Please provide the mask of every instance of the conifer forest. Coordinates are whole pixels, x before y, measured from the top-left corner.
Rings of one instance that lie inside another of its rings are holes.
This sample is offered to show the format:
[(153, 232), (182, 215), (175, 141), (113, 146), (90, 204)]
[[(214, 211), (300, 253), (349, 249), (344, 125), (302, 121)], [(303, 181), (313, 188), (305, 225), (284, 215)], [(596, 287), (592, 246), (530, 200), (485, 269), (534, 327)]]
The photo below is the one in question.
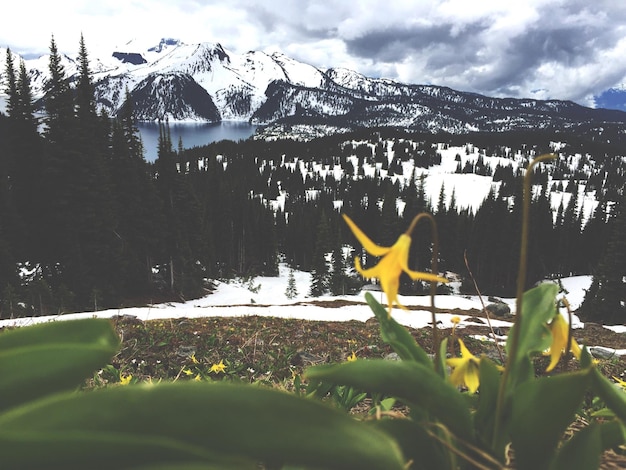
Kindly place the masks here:
[[(115, 117), (100, 113), (96, 106), (87, 50), (80, 40), (80, 77), (69, 84), (55, 45), (51, 42), (50, 76), (43, 105), (46, 113), (37, 113), (24, 64), (13, 63), (9, 53), (5, 61), (7, 109), (0, 119), (0, 316), (41, 315), (198, 297), (209, 291), (211, 279), (277, 275), (279, 261), (312, 274), (311, 295), (353, 293), (365, 283), (353, 270), (354, 255), (362, 255), (364, 265), (371, 265), (340, 216), (343, 211), (377, 244), (390, 247), (416, 214), (425, 210), (435, 215), (439, 237), (439, 271), (459, 274), (467, 292), (474, 292), (468, 266), (483, 294), (505, 296), (514, 294), (519, 253), (523, 170), (532, 158), (546, 152), (558, 153), (556, 161), (540, 165), (533, 176), (534, 193), (531, 211), (528, 287), (543, 279), (589, 273), (595, 276), (582, 312), (595, 321), (625, 321), (626, 215), (624, 184), (626, 177), (626, 148), (542, 129), (535, 132), (468, 134), (413, 134), (397, 129), (369, 129), (305, 141), (249, 139), (241, 142), (223, 141), (190, 149), (170, 138), (167, 123), (162, 123), (156, 162), (147, 162), (129, 98)], [(441, 162), (441, 150), (456, 146), (465, 150), (458, 154), (457, 172), (493, 177), (492, 190), (477, 210), (468, 209), (455, 197), (427, 198), (421, 171)], [(410, 258), (415, 270), (430, 271), (430, 243), (415, 243)], [(597, 206), (585, 220), (578, 195), (581, 189), (596, 196)], [(405, 278), (400, 293), (424, 293), (429, 287)], [(551, 192), (570, 192), (569, 204), (554, 208), (550, 201)], [(430, 240), (431, 228), (426, 224), (415, 231), (416, 238)], [(491, 155), (517, 162), (517, 166), (485, 162)], [(375, 169), (374, 174), (363, 171), (367, 165)]]

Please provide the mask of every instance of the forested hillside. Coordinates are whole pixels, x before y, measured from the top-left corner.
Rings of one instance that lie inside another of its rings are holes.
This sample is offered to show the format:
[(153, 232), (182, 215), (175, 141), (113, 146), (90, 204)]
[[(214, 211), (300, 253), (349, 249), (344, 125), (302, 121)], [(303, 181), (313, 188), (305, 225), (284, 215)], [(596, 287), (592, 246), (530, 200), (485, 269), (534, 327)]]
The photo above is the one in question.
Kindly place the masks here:
[[(578, 136), (540, 132), (452, 135), (409, 134), (395, 129), (375, 129), (305, 141), (277, 140), (226, 141), (184, 151), (182, 142), (172, 143), (164, 122), (155, 164), (146, 163), (130, 99), (115, 119), (97, 111), (86, 48), (81, 40), (79, 81), (69, 84), (53, 40), (44, 118), (36, 118), (24, 64), (14, 64), (9, 51), (6, 58), (8, 113), (0, 117), (0, 316), (46, 314), (201, 296), (210, 289), (210, 279), (276, 274), (279, 259), (314, 274), (310, 295), (349, 293), (362, 286), (351, 267), (354, 254), (364, 254), (339, 216), (345, 211), (377, 244), (391, 245), (418, 211), (432, 211), (438, 223), (440, 254), (439, 271), (455, 273), (468, 281), (464, 255), (483, 293), (506, 296), (514, 291), (519, 245), (522, 175), (531, 158), (547, 151), (557, 152), (558, 160), (538, 167), (534, 178), (528, 286), (547, 277), (597, 272), (594, 297), (589, 304), (605, 318), (623, 315), (624, 283), (619, 275), (624, 269), (624, 186), (626, 163), (622, 149)], [(472, 208), (456, 196), (453, 174), (488, 178), (489, 190), (481, 204)], [(430, 228), (426, 225), (417, 229), (411, 259), (414, 269), (430, 269)], [(443, 181), (438, 198), (428, 196), (425, 184), (429, 171), (453, 155), (455, 168)], [(425, 287), (405, 278), (401, 293), (422, 292)]]

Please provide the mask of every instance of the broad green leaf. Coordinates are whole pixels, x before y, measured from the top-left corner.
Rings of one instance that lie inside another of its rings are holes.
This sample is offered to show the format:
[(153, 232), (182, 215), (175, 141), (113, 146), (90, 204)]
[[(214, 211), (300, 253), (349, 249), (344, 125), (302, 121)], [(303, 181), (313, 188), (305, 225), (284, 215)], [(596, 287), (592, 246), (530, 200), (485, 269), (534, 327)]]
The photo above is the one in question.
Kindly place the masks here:
[(87, 468), (91, 470), (128, 469), (139, 467), (149, 468), (154, 465), (183, 469), (185, 464), (202, 462), (204, 467), (228, 470), (258, 468), (255, 462), (250, 460), (227, 458), (181, 441), (155, 436), (141, 436), (130, 434), (92, 431), (40, 432), (36, 430), (17, 433), (10, 431), (0, 431), (0, 461), (3, 468), (22, 469), (61, 468), (65, 470), (81, 470)]
[(103, 319), (89, 318), (91, 319), (67, 320), (44, 323), (18, 328), (4, 332), (0, 336), (0, 352), (13, 349), (18, 347), (37, 346), (44, 344), (55, 344), (59, 343), (70, 344), (92, 344), (104, 347), (119, 347), (119, 339), (109, 320)]
[(362, 360), (343, 364), (317, 366), (307, 369), (305, 374), (308, 378), (353, 386), (361, 390), (395, 397), (412, 406), (427, 410), (432, 419), (440, 420), (455, 436), (468, 442), (474, 441), (470, 414), (462, 394), (453, 386), (438, 375), (432, 368), (413, 361)]
[(602, 446), (601, 431), (599, 425), (592, 423), (585, 428), (575, 433), (573, 437), (563, 445), (559, 451), (555, 462), (551, 469), (556, 470), (569, 470), (573, 469), (582, 470), (594, 470), (599, 468), (601, 454), (603, 450)]
[(380, 325), (381, 337), (385, 343), (389, 344), (402, 360), (411, 360), (432, 367), (432, 362), (427, 354), (417, 343), (408, 330), (389, 315), (387, 309), (374, 299), (370, 292), (365, 294), (365, 299), (375, 315)]
[[(244, 470), (248, 469), (253, 470), (258, 470), (260, 466), (253, 464), (243, 466), (240, 464), (234, 464), (230, 465), (221, 463), (217, 464), (197, 463), (190, 463), (162, 464), (156, 463), (151, 465), (144, 465), (132, 467), (130, 470)], [(280, 470), (289, 470), (289, 467), (284, 467)]]
[[(527, 369), (524, 363), (531, 354), (545, 351), (550, 346), (552, 337), (547, 324), (554, 316), (556, 312), (556, 304), (555, 300), (558, 293), (558, 285), (551, 283), (545, 283), (527, 291), (523, 294), (522, 311), (508, 335), (506, 344), (507, 354), (516, 358), (513, 364), (506, 365), (511, 368), (509, 376), (514, 380), (515, 384), (522, 383), (522, 377), (527, 377), (526, 373), (519, 375), (518, 368)], [(511, 351), (513, 339), (515, 332), (519, 327), (519, 340), (515, 353)]]
[(119, 347), (119, 339), (108, 320), (89, 319), (84, 320), (53, 323), (22, 328), (4, 333), (0, 337), (0, 398), (0, 411), (52, 393), (76, 388), (97, 369), (108, 363)]
[(82, 394), (64, 394), (29, 403), (0, 415), (0, 429), (10, 429), (13, 434), (46, 433), (102, 433), (170, 439), (222, 455), (226, 458), (237, 457), (277, 464), (291, 464), (334, 469), (403, 469), (402, 453), (396, 443), (388, 435), (365, 426), (348, 415), (319, 402), (272, 389), (222, 383), (200, 383), (186, 382), (110, 388)]
[(549, 377), (544, 377), (521, 384), (516, 390), (512, 406), (511, 432), (512, 442), (515, 451), (517, 468), (521, 470), (548, 468), (564, 432), (575, 416), (576, 411), (582, 403), (585, 392), (590, 382), (588, 369)]
[(615, 414), (622, 422), (626, 423), (626, 393), (619, 389), (596, 368), (591, 368), (592, 388), (593, 391)]
[[(490, 448), (493, 438), (498, 395), (502, 373), (499, 371), (494, 362), (486, 358), (482, 358), (480, 362), (480, 387), (478, 397), (478, 406), (476, 411), (473, 416), (475, 428), (480, 439), (485, 448)], [(501, 437), (498, 441), (497, 449), (492, 449), (501, 457), (503, 457), (504, 447), (506, 445), (508, 438), (504, 429), (508, 430), (508, 426), (503, 427), (501, 422)], [(505, 416), (509, 415), (508, 411)]]
[(555, 470), (568, 470), (573, 468), (580, 469), (595, 469), (599, 468), (602, 452), (609, 449), (615, 448), (626, 443), (626, 426), (616, 420), (599, 423), (593, 423), (575, 434), (569, 441), (565, 443), (559, 453), (555, 467)]
[(603, 450), (611, 449), (615, 449), (620, 446), (624, 446), (626, 443), (626, 423), (618, 420), (605, 421), (600, 425), (602, 444)]
[[(371, 425), (386, 432), (388, 434), (394, 437), (400, 446), (407, 460), (412, 460), (413, 464), (410, 470), (427, 470), (449, 468), (453, 468), (451, 464), (451, 455), (442, 445), (430, 436), (424, 427), (412, 420), (406, 419), (384, 419), (377, 421), (373, 421)], [(430, 432), (437, 432), (437, 429), (433, 428)]]

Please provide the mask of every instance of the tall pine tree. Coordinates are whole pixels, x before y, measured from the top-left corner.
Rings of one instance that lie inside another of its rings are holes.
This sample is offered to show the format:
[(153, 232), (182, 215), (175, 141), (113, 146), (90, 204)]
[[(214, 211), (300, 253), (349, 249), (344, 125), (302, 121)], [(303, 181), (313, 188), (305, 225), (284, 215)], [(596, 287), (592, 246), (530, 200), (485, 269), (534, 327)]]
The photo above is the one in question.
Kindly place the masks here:
[(605, 253), (593, 277), (592, 285), (586, 295), (581, 308), (583, 318), (603, 323), (616, 324), (623, 324), (626, 319), (626, 239), (624, 235), (626, 231), (626, 193), (624, 193), (620, 202), (615, 208), (615, 213), (609, 222), (610, 226), (610, 233)]

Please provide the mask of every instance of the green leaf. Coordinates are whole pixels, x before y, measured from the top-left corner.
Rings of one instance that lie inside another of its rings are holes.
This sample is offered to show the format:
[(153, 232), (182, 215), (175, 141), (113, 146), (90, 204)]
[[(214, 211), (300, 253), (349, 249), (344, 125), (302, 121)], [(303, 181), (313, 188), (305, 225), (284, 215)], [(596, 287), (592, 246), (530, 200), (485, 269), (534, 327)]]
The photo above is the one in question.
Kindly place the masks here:
[(443, 446), (427, 433), (423, 426), (412, 420), (404, 419), (386, 419), (372, 422), (371, 423), (375, 428), (380, 429), (393, 436), (400, 446), (407, 460), (412, 460), (413, 464), (410, 470), (427, 470), (449, 468), (453, 468), (451, 464), (451, 455)]
[(474, 442), (470, 413), (462, 394), (453, 386), (438, 375), (432, 368), (413, 361), (362, 360), (349, 363), (315, 366), (308, 369), (305, 374), (308, 378), (353, 386), (361, 390), (393, 396), (411, 405), (427, 410), (432, 419), (439, 420), (457, 437), (468, 442)]
[(614, 412), (616, 416), (624, 422), (626, 422), (626, 393), (619, 389), (607, 378), (594, 367), (591, 368), (592, 388), (593, 392)]
[[(170, 439), (228, 458), (242, 458), (274, 464), (290, 464), (335, 469), (403, 469), (402, 453), (396, 443), (386, 434), (367, 427), (345, 414), (320, 402), (271, 389), (223, 383), (202, 383), (186, 382), (109, 388), (82, 394), (64, 394), (33, 402), (0, 414), (0, 429), (10, 430), (12, 434), (28, 436), (43, 433), (72, 434), (77, 437), (99, 433), (121, 436)], [(53, 449), (32, 447), (30, 451), (31, 456), (41, 452), (58, 452)], [(64, 447), (57, 451), (69, 456), (77, 442)], [(0, 458), (8, 449), (0, 448)], [(84, 468), (90, 468), (86, 460)]]
[[(480, 387), (478, 397), (478, 406), (474, 416), (474, 421), (477, 434), (485, 446), (489, 447), (492, 441), (495, 423), (495, 411), (497, 407), (498, 393), (502, 374), (494, 362), (487, 358), (483, 357), (480, 362)], [(497, 453), (499, 457), (503, 457), (504, 447), (506, 444), (507, 438), (506, 431), (502, 430), (502, 438), (498, 446)]]
[(604, 422), (600, 425), (602, 445), (603, 450), (612, 449), (616, 449), (620, 446), (624, 446), (626, 443), (626, 424), (617, 420), (610, 421)]
[(521, 317), (517, 319), (508, 336), (506, 346), (507, 354), (511, 355), (512, 341), (515, 329), (520, 328), (519, 335), (519, 340), (515, 354), (515, 363), (507, 365), (511, 368), (509, 376), (518, 379), (516, 383), (520, 383), (517, 371), (520, 367), (525, 368), (524, 362), (531, 354), (545, 351), (551, 345), (552, 336), (546, 324), (554, 317), (556, 310), (556, 304), (555, 300), (558, 293), (558, 285), (551, 283), (544, 283), (524, 293), (523, 296)]
[(122, 433), (91, 432), (85, 431), (49, 432), (23, 432), (17, 433), (10, 431), (0, 431), (0, 448), (2, 452), (0, 458), (3, 468), (20, 469), (61, 468), (65, 470), (81, 470), (87, 468), (91, 470), (128, 469), (138, 467), (150, 468), (156, 466), (183, 468), (185, 464), (203, 462), (204, 468), (229, 469), (253, 469), (258, 467), (254, 461), (238, 458), (227, 458), (207, 451), (202, 448), (171, 439), (154, 436), (140, 436)]
[(381, 304), (376, 301), (369, 291), (365, 295), (365, 299), (375, 315), (380, 325), (381, 337), (385, 343), (389, 344), (402, 360), (412, 360), (427, 366), (432, 367), (432, 363), (426, 352), (421, 348), (407, 329), (396, 321)]
[(0, 411), (56, 392), (75, 389), (79, 385), (96, 370), (106, 364), (117, 351), (119, 346), (119, 339), (108, 320), (94, 319), (57, 322), (16, 329), (0, 335), (0, 385)]
[(0, 336), (0, 352), (20, 347), (37, 346), (47, 343), (82, 344), (93, 344), (105, 347), (119, 347), (119, 338), (112, 326), (110, 320), (92, 318), (86, 319), (49, 322), (18, 328), (4, 332)]
[(556, 470), (568, 470), (573, 469), (588, 470), (594, 470), (599, 468), (600, 460), (603, 449), (602, 447), (601, 430), (599, 425), (593, 423), (574, 434), (572, 438), (563, 445), (558, 454), (553, 469)]
[(548, 468), (549, 464), (554, 457), (558, 445), (564, 432), (575, 416), (576, 411), (583, 401), (585, 392), (589, 383), (589, 371), (585, 370), (548, 377), (544, 377), (522, 384), (517, 388), (512, 406), (511, 433), (512, 443), (515, 450), (517, 468), (521, 470)]

